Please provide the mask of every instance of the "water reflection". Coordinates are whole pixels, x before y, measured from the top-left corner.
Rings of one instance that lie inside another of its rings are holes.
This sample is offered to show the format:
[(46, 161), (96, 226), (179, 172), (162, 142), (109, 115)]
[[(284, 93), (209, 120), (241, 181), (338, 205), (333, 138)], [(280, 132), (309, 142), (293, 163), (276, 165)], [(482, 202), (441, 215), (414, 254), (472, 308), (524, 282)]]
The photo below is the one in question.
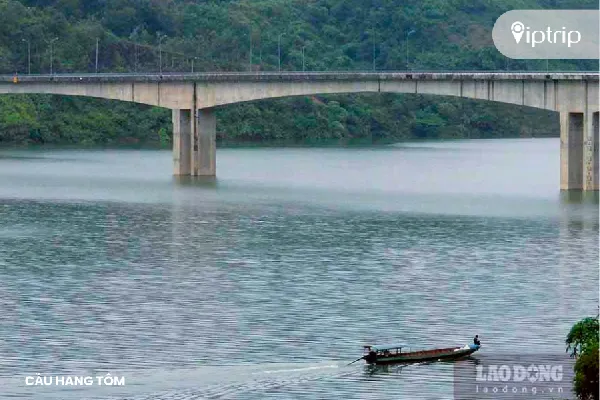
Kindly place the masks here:
[(478, 365), (481, 361), (475, 356), (469, 356), (458, 360), (442, 360), (413, 363), (401, 363), (393, 364), (375, 365), (373, 364), (364, 366), (365, 374), (370, 376), (384, 374), (384, 375), (395, 374), (400, 374), (404, 370), (421, 368), (427, 370), (427, 366), (431, 366), (439, 363), (444, 364), (453, 368), (472, 368), (473, 365)]
[(202, 176), (174, 176), (173, 181), (178, 185), (185, 187), (194, 187), (210, 189), (214, 189), (218, 188), (218, 181), (216, 177)]
[(564, 191), (560, 191), (560, 199), (563, 204), (599, 204), (600, 200), (600, 192), (598, 191), (567, 190), (562, 190)]
[(371, 365), (365, 366), (365, 373), (370, 376), (382, 374), (401, 374), (402, 370), (412, 365), (413, 366), (418, 364), (391, 364), (389, 365)]

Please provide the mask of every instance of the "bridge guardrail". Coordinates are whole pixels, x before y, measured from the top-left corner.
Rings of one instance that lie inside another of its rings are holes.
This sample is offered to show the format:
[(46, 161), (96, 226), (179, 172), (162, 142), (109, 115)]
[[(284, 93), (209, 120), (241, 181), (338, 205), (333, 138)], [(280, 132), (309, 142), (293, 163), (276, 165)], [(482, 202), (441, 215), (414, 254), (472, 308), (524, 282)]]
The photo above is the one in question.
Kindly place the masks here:
[(408, 80), (413, 79), (430, 80), (474, 80), (485, 79), (492, 80), (496, 79), (507, 80), (552, 80), (556, 79), (567, 80), (599, 80), (600, 75), (599, 71), (566, 71), (562, 72), (552, 71), (438, 71), (316, 71), (305, 72), (288, 71), (284, 72), (209, 72), (187, 73), (172, 72), (164, 73), (110, 73), (42, 74), (22, 75), (18, 74), (6, 75), (0, 75), (0, 82), (46, 82), (50, 81), (63, 82), (75, 82), (79, 81), (92, 82), (117, 82), (130, 81), (139, 82), (182, 81), (197, 81), (201, 82), (242, 80), (253, 81), (265, 81), (340, 80)]

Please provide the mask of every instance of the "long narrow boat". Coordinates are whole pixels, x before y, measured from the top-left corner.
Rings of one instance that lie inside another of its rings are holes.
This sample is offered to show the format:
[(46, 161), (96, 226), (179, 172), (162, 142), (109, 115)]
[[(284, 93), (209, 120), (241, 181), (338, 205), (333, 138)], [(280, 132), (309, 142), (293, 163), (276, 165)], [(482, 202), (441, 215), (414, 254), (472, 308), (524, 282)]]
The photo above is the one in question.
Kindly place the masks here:
[(402, 352), (402, 349), (408, 347), (401, 344), (393, 344), (389, 345), (368, 345), (364, 346), (364, 350), (365, 354), (362, 358), (369, 364), (376, 364), (407, 363), (431, 361), (444, 360), (454, 360), (466, 357), (480, 349), (480, 345), (472, 344), (461, 347), (457, 347), (437, 349), (406, 352)]

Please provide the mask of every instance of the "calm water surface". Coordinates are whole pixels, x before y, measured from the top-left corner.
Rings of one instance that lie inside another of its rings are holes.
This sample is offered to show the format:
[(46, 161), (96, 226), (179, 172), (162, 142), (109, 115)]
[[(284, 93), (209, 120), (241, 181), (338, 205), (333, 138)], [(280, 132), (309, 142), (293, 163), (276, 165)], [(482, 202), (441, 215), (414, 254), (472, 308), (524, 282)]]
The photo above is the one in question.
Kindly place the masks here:
[[(370, 372), (361, 364), (345, 365), (361, 355), (363, 343), (402, 341), (416, 347), (464, 345), (478, 332), (484, 345), (480, 354), (564, 352), (564, 338), (574, 320), (595, 313), (598, 302), (598, 205), (561, 198), (559, 191), (559, 139), (536, 139), (413, 144), (364, 149), (225, 149), (218, 152), (218, 180), (213, 182), (176, 182), (171, 176), (171, 153), (164, 151), (2, 150), (0, 154), (0, 398), (31, 399), (286, 399), (436, 399), (453, 397), (453, 364), (432, 364)], [(26, 387), (26, 375), (103, 375), (109, 373), (126, 378), (125, 387)]]

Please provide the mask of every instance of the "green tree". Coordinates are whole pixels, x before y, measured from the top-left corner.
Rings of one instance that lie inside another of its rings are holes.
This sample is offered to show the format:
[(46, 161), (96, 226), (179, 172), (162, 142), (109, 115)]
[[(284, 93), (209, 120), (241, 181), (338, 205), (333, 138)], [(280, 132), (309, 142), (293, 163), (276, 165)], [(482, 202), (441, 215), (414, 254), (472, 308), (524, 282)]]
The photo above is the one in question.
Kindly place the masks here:
[(574, 384), (574, 390), (578, 397), (583, 400), (599, 400), (599, 359), (600, 355), (598, 341), (583, 352), (577, 360), (574, 369), (575, 373)]
[(599, 340), (599, 323), (598, 318), (592, 317), (587, 317), (577, 322), (571, 329), (566, 340), (567, 347), (566, 351), (571, 352), (571, 356), (575, 357), (585, 352), (587, 348), (598, 344)]
[(571, 353), (571, 356), (578, 357), (574, 367), (575, 376), (574, 379), (574, 391), (578, 398), (582, 400), (599, 400), (599, 337), (600, 333), (598, 317), (588, 317), (576, 323), (572, 328), (567, 336), (566, 342), (567, 346), (566, 351)]

